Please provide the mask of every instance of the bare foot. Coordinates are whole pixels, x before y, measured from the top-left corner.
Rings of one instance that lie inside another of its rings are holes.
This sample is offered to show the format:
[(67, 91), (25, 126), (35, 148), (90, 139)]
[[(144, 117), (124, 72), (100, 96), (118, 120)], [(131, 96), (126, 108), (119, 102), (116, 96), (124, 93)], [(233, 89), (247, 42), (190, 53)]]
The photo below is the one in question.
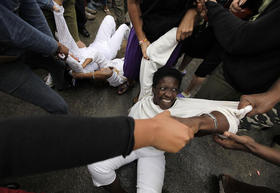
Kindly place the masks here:
[(83, 48), (87, 46), (80, 40), (76, 42), (76, 43), (79, 48)]

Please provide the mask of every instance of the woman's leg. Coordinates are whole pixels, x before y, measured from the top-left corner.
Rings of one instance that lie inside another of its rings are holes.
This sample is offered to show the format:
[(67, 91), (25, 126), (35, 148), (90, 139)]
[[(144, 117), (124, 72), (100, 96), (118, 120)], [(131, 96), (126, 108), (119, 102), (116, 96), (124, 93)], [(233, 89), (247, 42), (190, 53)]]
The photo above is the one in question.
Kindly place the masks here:
[(106, 186), (112, 184), (116, 179), (116, 174), (115, 170), (119, 169), (122, 166), (132, 162), (133, 161), (138, 158), (137, 157), (136, 155), (133, 151), (130, 155), (125, 158), (122, 156), (120, 156), (103, 161), (88, 165), (88, 168), (90, 173), (92, 177), (92, 180), (95, 186), (99, 187), (102, 186)]
[(128, 36), (128, 41), (125, 54), (124, 65), (123, 67), (124, 75), (127, 79), (127, 81), (118, 87), (118, 94), (123, 94), (131, 87), (132, 87), (134, 81), (139, 79), (140, 67), (142, 56), (142, 52), (138, 42), (139, 42), (134, 29), (133, 27), (130, 31), (129, 38)]
[(120, 49), (121, 45), (126, 34), (129, 33), (129, 28), (126, 24), (122, 24), (115, 32), (110, 39), (108, 43), (110, 50), (111, 48), (110, 54), (111, 52), (111, 59), (115, 58), (117, 54), (117, 53)]
[(103, 20), (99, 28), (95, 39), (93, 43), (88, 46), (91, 47), (96, 43), (101, 42), (108, 42), (111, 38), (111, 37), (115, 32), (116, 28), (116, 24), (113, 17), (109, 15), (107, 15)]
[(126, 49), (124, 63), (124, 76), (128, 78), (130, 80), (136, 80), (139, 78), (140, 66), (141, 61), (142, 57), (142, 52), (138, 42), (140, 42), (139, 41), (136, 35), (134, 28), (132, 28), (129, 35), (128, 42)]
[(164, 180), (165, 166), (165, 156), (163, 155), (159, 155), (161, 156), (142, 157), (138, 159), (137, 172), (137, 193), (161, 193), (162, 191), (163, 184)]

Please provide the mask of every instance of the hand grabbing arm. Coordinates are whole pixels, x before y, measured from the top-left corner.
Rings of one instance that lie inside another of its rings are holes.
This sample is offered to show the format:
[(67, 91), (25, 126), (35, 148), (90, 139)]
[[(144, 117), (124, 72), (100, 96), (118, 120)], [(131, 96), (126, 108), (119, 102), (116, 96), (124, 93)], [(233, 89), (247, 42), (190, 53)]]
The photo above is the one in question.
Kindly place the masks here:
[(248, 105), (252, 105), (253, 109), (250, 113), (246, 114), (249, 116), (252, 116), (258, 114), (264, 113), (272, 109), (280, 100), (280, 94), (279, 96), (280, 90), (280, 79), (276, 81), (276, 82), (271, 88), (269, 91), (262, 93), (258, 94), (246, 95), (242, 95), (240, 101), (238, 108), (240, 109), (245, 107)]
[(192, 130), (188, 127), (181, 123), (170, 117), (170, 111), (165, 111), (159, 114), (151, 119), (135, 120), (135, 133), (134, 131), (135, 139), (135, 144), (134, 149), (140, 148), (146, 146), (153, 146), (161, 150), (174, 153), (177, 152), (185, 146), (192, 139), (194, 134)]

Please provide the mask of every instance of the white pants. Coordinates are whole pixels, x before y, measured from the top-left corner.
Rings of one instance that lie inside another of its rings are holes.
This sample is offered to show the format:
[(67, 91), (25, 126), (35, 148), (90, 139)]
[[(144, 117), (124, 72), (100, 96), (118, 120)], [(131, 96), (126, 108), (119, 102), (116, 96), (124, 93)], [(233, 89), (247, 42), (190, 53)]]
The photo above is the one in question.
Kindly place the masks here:
[(88, 168), (92, 176), (92, 179), (95, 186), (101, 186), (108, 185), (114, 182), (116, 178), (116, 174), (115, 170), (137, 159), (138, 159), (137, 170), (137, 193), (161, 193), (164, 179), (165, 167), (165, 157), (163, 153), (159, 155), (153, 156), (145, 156), (137, 151), (133, 151), (130, 155), (125, 158), (120, 156), (114, 158), (88, 165)]
[(129, 32), (129, 27), (125, 24), (120, 25), (118, 29), (116, 31), (116, 25), (115, 21), (113, 17), (109, 15), (107, 15), (103, 20), (99, 28), (95, 39), (93, 43), (89, 45), (88, 49), (92, 48), (96, 49), (101, 53), (103, 54), (105, 58), (111, 60), (115, 58), (117, 54), (118, 50), (119, 52), (124, 37), (127, 37)]
[[(60, 8), (60, 12), (54, 12), (55, 19), (58, 32), (59, 41), (68, 47), (71, 53), (80, 60), (80, 62), (76, 61), (69, 55), (66, 62), (74, 72), (81, 73), (85, 73), (92, 72), (101, 68), (112, 67), (117, 69), (110, 78), (107, 79), (110, 85), (115, 87), (121, 84), (127, 80), (123, 75), (123, 59), (117, 59), (113, 60), (116, 56), (121, 46), (124, 37), (129, 35), (129, 27), (123, 23), (116, 31), (116, 25), (115, 21), (113, 17), (108, 15), (104, 18), (99, 28), (95, 39), (93, 43), (89, 47), (85, 48), (78, 48), (67, 27), (65, 20), (63, 16), (64, 7), (56, 5)], [(94, 60), (84, 68), (81, 66), (86, 58), (91, 58)]]

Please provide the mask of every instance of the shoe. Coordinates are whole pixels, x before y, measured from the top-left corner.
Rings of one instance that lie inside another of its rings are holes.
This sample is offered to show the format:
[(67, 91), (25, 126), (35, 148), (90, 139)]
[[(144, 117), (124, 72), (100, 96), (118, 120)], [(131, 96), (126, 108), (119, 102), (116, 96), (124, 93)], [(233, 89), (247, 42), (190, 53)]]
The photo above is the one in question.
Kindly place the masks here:
[(90, 34), (84, 26), (82, 29), (78, 29), (79, 33), (84, 36), (88, 38), (89, 36), (90, 38)]
[(184, 92), (182, 92), (176, 95), (178, 96), (176, 97), (181, 98), (190, 98), (191, 94), (187, 94)]
[(112, 15), (112, 14), (108, 8), (106, 8), (102, 11), (104, 11), (106, 15)]
[(48, 87), (53, 88), (54, 87), (54, 83), (52, 77), (50, 73), (48, 73), (48, 74), (44, 79), (45, 83)]
[(86, 18), (89, 20), (93, 20), (97, 17), (96, 16), (91, 14), (92, 13), (85, 12)]
[(95, 0), (91, 0), (90, 3), (94, 5), (96, 7), (103, 7), (104, 5), (102, 3), (94, 1)]
[(89, 7), (85, 7), (85, 11), (91, 14), (94, 14), (94, 16), (97, 12), (97, 10), (91, 9)]
[(95, 10), (96, 12), (97, 9), (90, 1), (87, 5), (88, 8), (92, 10)]

